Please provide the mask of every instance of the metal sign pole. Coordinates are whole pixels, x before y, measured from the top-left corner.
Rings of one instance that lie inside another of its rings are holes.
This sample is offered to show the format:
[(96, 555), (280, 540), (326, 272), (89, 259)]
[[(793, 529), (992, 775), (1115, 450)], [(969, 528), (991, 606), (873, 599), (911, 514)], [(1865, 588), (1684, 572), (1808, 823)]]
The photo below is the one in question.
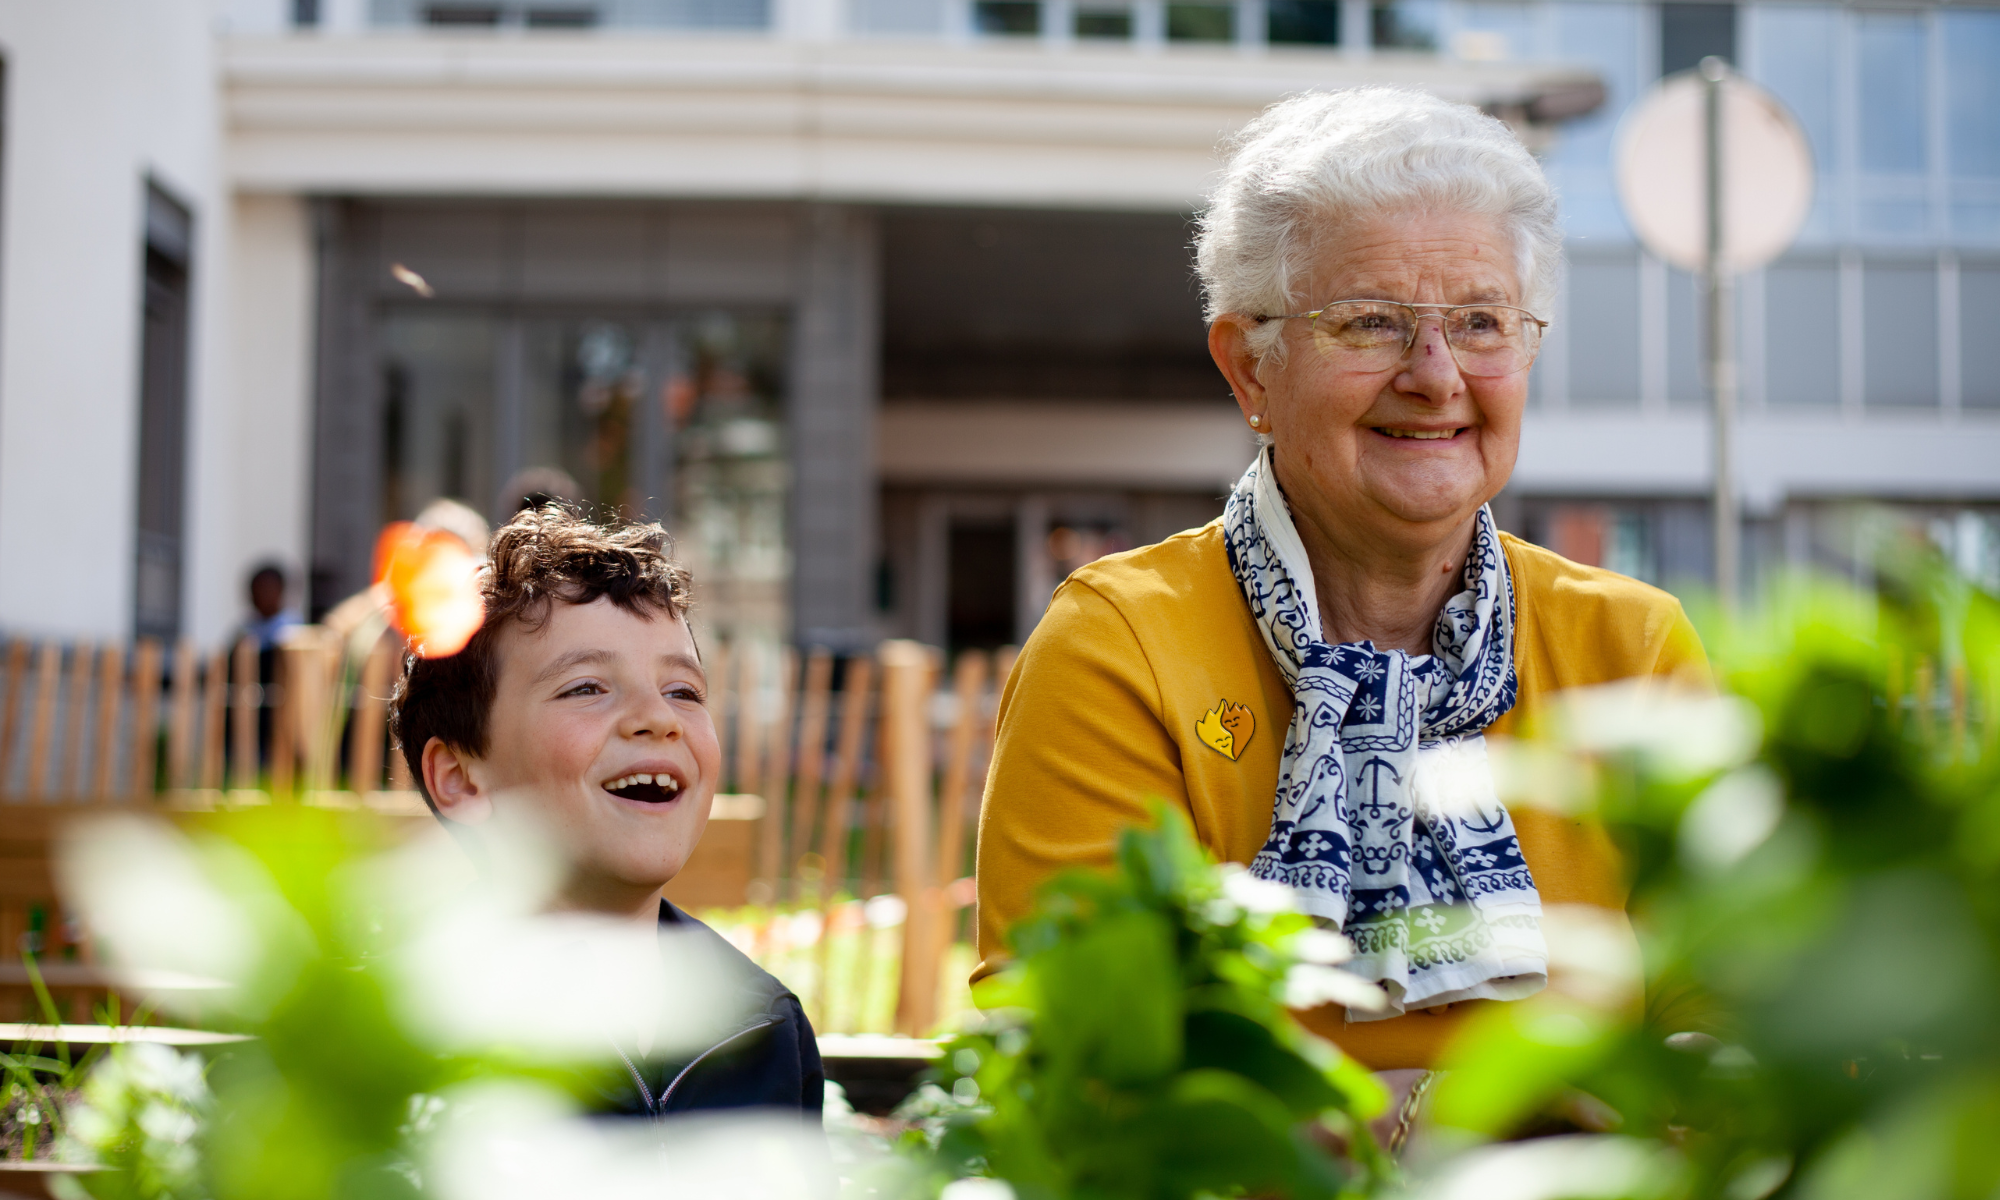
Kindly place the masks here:
[(1718, 594), (1725, 607), (1733, 607), (1738, 597), (1738, 582), (1740, 525), (1734, 482), (1733, 427), (1737, 393), (1736, 366), (1730, 324), (1730, 282), (1724, 261), (1723, 90), (1730, 68), (1722, 58), (1711, 56), (1703, 59), (1699, 67), (1704, 84), (1706, 183), (1706, 311), (1709, 382), (1712, 396), (1714, 577)]

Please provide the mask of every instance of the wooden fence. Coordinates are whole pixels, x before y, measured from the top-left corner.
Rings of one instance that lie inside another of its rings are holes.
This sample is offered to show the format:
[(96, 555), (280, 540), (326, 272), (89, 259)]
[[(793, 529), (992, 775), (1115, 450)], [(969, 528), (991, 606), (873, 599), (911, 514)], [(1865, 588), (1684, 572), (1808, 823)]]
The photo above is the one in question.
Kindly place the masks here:
[[(709, 664), (711, 706), (723, 741), (726, 776), (707, 835), (667, 894), (678, 903), (719, 915), (718, 924), (755, 956), (809, 979), (789, 979), (822, 1025), (926, 1033), (939, 1021), (944, 970), (970, 898), (971, 850), (1000, 686), (1011, 669), (1012, 651), (962, 653), (948, 671), (940, 652), (909, 642), (885, 642), (876, 654), (844, 657), (747, 642), (717, 646)], [(386, 733), (386, 706), (401, 646), (386, 636), (351, 670), (330, 633), (305, 626), (276, 651), (261, 685), (258, 647), (250, 640), (204, 655), (189, 641), (173, 646), (9, 641), (0, 655), (0, 1009), (21, 1009), (27, 995), (20, 949), (34, 947), (43, 961), (78, 963), (66, 1003), (78, 1019), (105, 988), (92, 980), (88, 934), (66, 919), (54, 886), (49, 853), (64, 823), (91, 810), (213, 810), (295, 796), (310, 804), (369, 808), (425, 827), (431, 821)], [(892, 1007), (841, 995), (866, 990), (888, 970), (894, 979)]]

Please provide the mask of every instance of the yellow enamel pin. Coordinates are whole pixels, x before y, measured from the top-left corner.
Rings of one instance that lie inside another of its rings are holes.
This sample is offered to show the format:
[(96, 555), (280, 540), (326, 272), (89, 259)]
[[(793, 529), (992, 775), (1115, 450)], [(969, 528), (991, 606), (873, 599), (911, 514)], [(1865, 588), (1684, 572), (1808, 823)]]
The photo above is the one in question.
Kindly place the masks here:
[(1197, 736), (1207, 745), (1233, 761), (1237, 760), (1247, 746), (1255, 732), (1255, 717), (1248, 706), (1220, 700), (1216, 708), (1204, 714), (1197, 724)]

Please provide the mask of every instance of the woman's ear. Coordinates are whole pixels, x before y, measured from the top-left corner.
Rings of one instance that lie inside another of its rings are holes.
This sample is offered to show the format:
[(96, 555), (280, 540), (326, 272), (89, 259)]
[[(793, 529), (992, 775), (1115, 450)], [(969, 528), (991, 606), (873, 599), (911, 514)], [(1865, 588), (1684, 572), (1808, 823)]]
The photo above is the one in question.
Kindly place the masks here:
[(1235, 313), (1226, 313), (1217, 317), (1209, 328), (1208, 343), (1212, 358), (1230, 384), (1236, 402), (1253, 429), (1268, 433), (1270, 426), (1266, 390), (1258, 375), (1259, 359), (1250, 349), (1249, 333), (1257, 325), (1254, 318)]
[(437, 737), (431, 737), (425, 746), (421, 758), (425, 786), (441, 816), (463, 824), (479, 824), (489, 819), (493, 811), (490, 793), (477, 778), (478, 759), (449, 746)]

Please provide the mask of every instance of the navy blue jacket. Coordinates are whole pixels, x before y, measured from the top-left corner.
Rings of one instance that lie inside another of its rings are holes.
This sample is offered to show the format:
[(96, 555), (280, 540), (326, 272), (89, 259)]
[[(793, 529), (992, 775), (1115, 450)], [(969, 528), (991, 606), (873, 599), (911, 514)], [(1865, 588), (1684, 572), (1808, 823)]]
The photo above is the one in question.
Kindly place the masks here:
[(719, 934), (662, 899), (660, 925), (698, 934), (744, 991), (743, 1018), (717, 1033), (714, 1044), (698, 1052), (673, 1058), (636, 1061), (625, 1055), (625, 1077), (604, 1096), (608, 1110), (616, 1113), (657, 1117), (698, 1110), (758, 1107), (797, 1111), (814, 1126), (820, 1124), (825, 1080), (815, 1036), (797, 997)]

